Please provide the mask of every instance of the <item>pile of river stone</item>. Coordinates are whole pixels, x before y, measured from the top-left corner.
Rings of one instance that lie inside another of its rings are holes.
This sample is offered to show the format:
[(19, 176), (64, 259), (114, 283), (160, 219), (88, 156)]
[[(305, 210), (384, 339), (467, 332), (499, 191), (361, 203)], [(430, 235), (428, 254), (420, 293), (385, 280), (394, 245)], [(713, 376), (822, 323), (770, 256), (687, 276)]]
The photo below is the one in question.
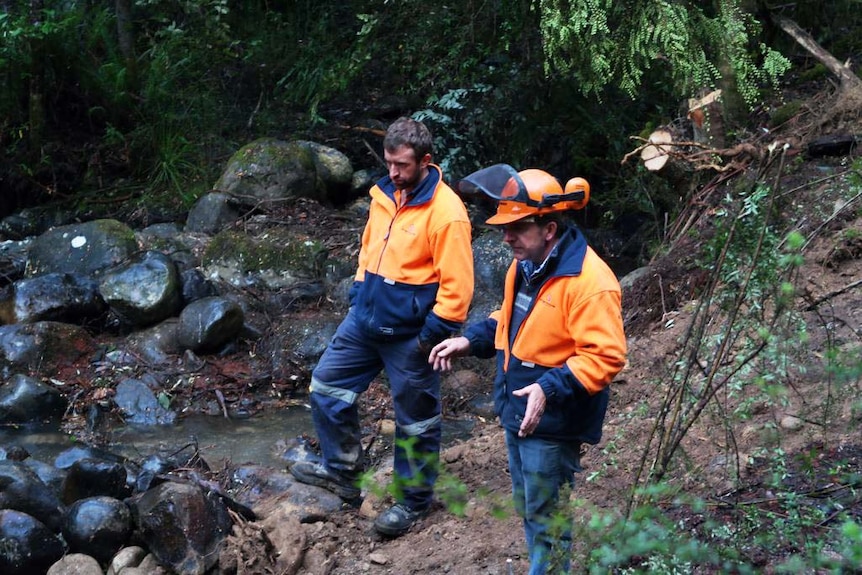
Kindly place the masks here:
[(61, 452), (52, 464), (32, 458), (21, 449), (0, 449), (0, 486), (0, 542), (0, 572), (5, 574), (64, 573), (104, 574), (103, 565), (113, 574), (158, 573), (204, 573), (218, 563), (219, 549), (233, 526), (229, 509), (252, 520), (252, 512), (223, 493), (217, 484), (206, 478), (208, 470), (203, 460), (187, 454), (184, 460), (179, 457), (150, 456), (140, 464), (93, 447), (74, 447)]

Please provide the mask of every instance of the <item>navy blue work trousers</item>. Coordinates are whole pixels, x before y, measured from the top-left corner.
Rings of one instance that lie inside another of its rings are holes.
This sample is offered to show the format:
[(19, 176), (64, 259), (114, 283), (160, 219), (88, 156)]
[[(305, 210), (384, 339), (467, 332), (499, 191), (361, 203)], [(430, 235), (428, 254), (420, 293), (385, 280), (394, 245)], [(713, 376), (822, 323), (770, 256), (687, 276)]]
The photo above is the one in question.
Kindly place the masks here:
[(375, 377), (384, 369), (389, 382), (396, 423), (394, 466), (397, 499), (412, 509), (423, 510), (430, 505), (438, 472), (441, 431), (440, 377), (428, 363), (428, 353), (420, 350), (418, 338), (412, 337), (395, 341), (381, 341), (370, 338), (359, 330), (352, 309), (340, 325), (312, 374), (311, 395), (312, 418), (318, 435), (325, 464), (331, 469), (347, 477), (356, 477), (364, 468), (358, 405), (360, 394), (366, 391)]

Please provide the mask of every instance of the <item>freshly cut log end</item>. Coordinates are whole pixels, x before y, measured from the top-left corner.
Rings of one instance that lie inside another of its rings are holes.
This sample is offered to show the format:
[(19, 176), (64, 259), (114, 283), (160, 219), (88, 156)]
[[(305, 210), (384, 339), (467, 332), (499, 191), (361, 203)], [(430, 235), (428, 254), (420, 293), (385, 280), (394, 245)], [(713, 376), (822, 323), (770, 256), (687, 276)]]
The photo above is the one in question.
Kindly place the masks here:
[(669, 130), (660, 129), (653, 132), (648, 139), (649, 143), (641, 150), (641, 158), (646, 168), (650, 171), (657, 171), (662, 169), (669, 159), (669, 147), (663, 144), (671, 144), (673, 140), (672, 135)]

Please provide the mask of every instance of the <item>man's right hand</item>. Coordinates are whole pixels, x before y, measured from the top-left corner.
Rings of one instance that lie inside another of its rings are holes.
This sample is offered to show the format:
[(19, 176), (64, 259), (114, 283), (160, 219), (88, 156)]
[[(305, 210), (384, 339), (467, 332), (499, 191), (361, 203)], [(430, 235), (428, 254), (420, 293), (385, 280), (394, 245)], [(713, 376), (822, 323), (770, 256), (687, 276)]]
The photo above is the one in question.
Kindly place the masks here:
[(456, 357), (468, 355), (470, 348), (470, 342), (465, 336), (458, 336), (444, 340), (433, 347), (429, 355), (429, 361), (435, 371), (448, 372), (453, 368), (452, 360)]

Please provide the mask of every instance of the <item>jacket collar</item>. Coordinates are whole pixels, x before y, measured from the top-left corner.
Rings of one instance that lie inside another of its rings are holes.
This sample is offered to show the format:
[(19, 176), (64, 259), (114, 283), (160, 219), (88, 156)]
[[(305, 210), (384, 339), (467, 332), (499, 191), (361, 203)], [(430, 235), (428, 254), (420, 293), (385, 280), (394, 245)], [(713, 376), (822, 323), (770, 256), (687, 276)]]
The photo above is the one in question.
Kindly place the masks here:
[(519, 266), (525, 280), (529, 283), (541, 281), (546, 277), (565, 276), (573, 276), (580, 275), (587, 249), (587, 242), (585, 236), (573, 225), (567, 224), (566, 229), (546, 259), (540, 266), (528, 261), (520, 262)]
[[(429, 164), (428, 169), (428, 174), (412, 191), (407, 197), (407, 201), (405, 205), (416, 206), (427, 202), (431, 200), (438, 185), (442, 180), (442, 170), (437, 164)], [(394, 201), (395, 197), (396, 188), (390, 177), (386, 175), (377, 182), (377, 186), (383, 191), (385, 195)]]

